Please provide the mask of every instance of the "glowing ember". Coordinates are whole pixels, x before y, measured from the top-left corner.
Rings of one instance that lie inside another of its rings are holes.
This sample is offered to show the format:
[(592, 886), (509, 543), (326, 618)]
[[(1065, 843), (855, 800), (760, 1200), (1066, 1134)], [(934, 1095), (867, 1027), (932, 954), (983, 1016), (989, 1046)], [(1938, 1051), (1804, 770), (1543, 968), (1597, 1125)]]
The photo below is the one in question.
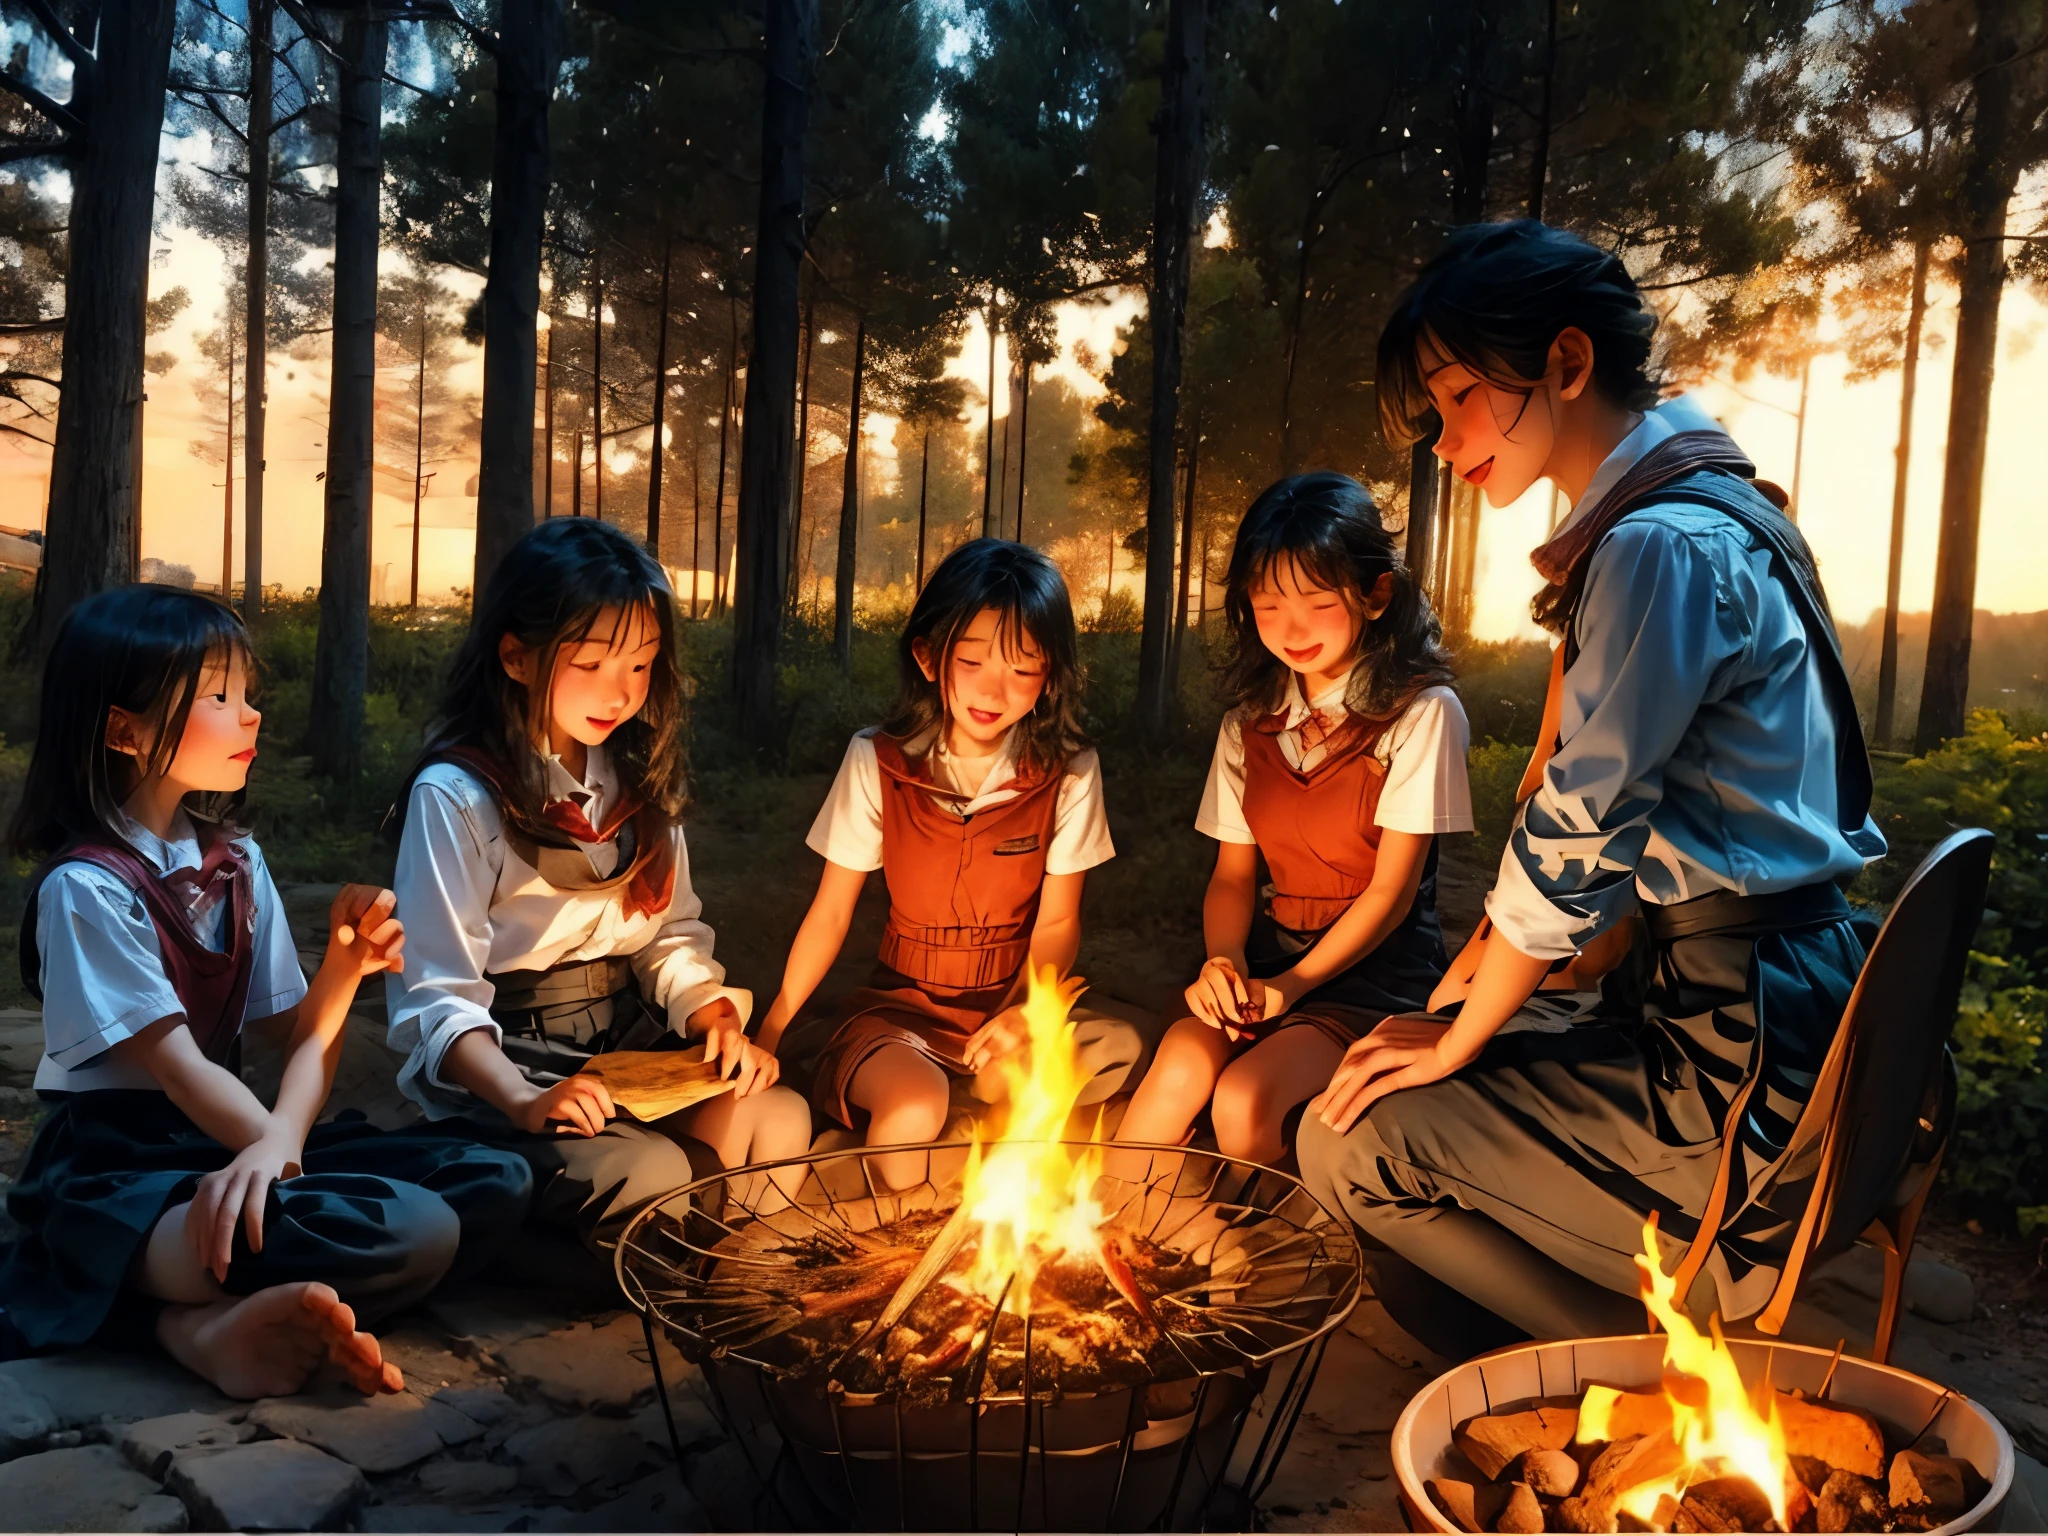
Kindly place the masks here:
[[(1643, 1278), (1642, 1297), (1652, 1317), (1666, 1331), (1665, 1394), (1673, 1410), (1672, 1434), (1687, 1463), (1678, 1474), (1627, 1491), (1620, 1506), (1645, 1521), (1652, 1517), (1662, 1495), (1680, 1496), (1688, 1484), (1716, 1474), (1746, 1477), (1769, 1502), (1779, 1530), (1788, 1529), (1786, 1498), (1788, 1467), (1785, 1438), (1775, 1401), (1763, 1387), (1765, 1410), (1760, 1413), (1716, 1324), (1711, 1337), (1702, 1335), (1677, 1305), (1674, 1280), (1663, 1272), (1657, 1256), (1655, 1217), (1644, 1224), (1644, 1252), (1636, 1261)], [(1684, 1379), (1680, 1391), (1673, 1391), (1672, 1376)]]
[(1060, 1141), (1087, 1080), (1080, 1069), (1069, 1012), (1084, 984), (1047, 968), (1031, 974), (1023, 1010), (1028, 1029), (1028, 1047), (1000, 1063), (1008, 1087), (1008, 1111), (1000, 1136), (985, 1146), (977, 1130), (964, 1177), (961, 1208), (977, 1247), (966, 1279), (973, 1290), (992, 1302), (1010, 1285), (1009, 1311), (1027, 1312), (1033, 1283), (1040, 1267), (1066, 1253), (1100, 1255), (1099, 1230), (1107, 1216), (1092, 1194), (1102, 1159), (1094, 1147), (1076, 1153)]

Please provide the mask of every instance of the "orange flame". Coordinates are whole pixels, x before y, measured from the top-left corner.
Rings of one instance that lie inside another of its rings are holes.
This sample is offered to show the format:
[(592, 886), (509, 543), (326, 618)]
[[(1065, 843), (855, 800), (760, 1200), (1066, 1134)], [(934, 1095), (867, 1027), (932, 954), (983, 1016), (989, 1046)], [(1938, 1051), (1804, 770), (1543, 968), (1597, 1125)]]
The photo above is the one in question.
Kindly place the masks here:
[[(1679, 1307), (1674, 1279), (1663, 1272), (1658, 1256), (1654, 1214), (1644, 1224), (1644, 1252), (1635, 1259), (1642, 1276), (1642, 1298), (1654, 1321), (1666, 1331), (1666, 1396), (1673, 1409), (1673, 1436), (1686, 1459), (1687, 1467), (1673, 1478), (1631, 1489), (1622, 1506), (1645, 1520), (1654, 1513), (1660, 1494), (1682, 1495), (1684, 1485), (1703, 1476), (1732, 1474), (1746, 1477), (1768, 1499), (1780, 1530), (1789, 1528), (1786, 1507), (1787, 1460), (1784, 1435), (1774, 1400), (1765, 1395), (1766, 1411), (1760, 1413), (1714, 1318), (1711, 1338), (1702, 1334)], [(1668, 1380), (1673, 1374), (1700, 1384), (1704, 1392), (1673, 1393)]]

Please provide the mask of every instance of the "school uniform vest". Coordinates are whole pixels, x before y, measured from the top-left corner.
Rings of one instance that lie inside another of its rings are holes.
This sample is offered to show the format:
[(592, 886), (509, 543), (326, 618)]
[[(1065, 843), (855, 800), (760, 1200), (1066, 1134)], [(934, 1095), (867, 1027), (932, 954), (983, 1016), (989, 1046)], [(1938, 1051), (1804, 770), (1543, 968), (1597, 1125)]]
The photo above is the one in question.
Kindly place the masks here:
[[(40, 958), (36, 935), (39, 890), (44, 880), (62, 864), (84, 861), (111, 872), (138, 894), (156, 929), (165, 973), (183, 1009), (188, 1029), (207, 1059), (232, 1068), (238, 1065), (240, 1035), (254, 968), (255, 899), (253, 878), (247, 859), (228, 837), (208, 828), (200, 832), (204, 850), (199, 870), (181, 869), (164, 876), (126, 845), (108, 841), (78, 840), (66, 845), (42, 867), (32, 886), (20, 932), (20, 962), (24, 985), (41, 1001)], [(227, 904), (226, 945), (223, 951), (211, 950), (195, 933), (190, 914), (203, 902), (216, 896)]]
[(939, 802), (939, 795), (962, 802), (968, 798), (933, 786), (927, 757), (911, 764), (896, 741), (880, 733), (873, 739), (881, 778), (883, 821), (883, 872), (891, 904), (879, 954), (882, 964), (923, 986), (949, 991), (971, 991), (1006, 983), (1020, 971), (1027, 954), (1056, 817), (1062, 773), (1054, 771), (1020, 783), (1017, 796), (963, 818)]
[(1289, 764), (1279, 744), (1287, 714), (1281, 712), (1247, 723), (1241, 734), (1244, 751), (1243, 812), (1272, 880), (1267, 912), (1282, 928), (1316, 932), (1332, 924), (1372, 884), (1380, 838), (1376, 815), (1388, 772), (1373, 751), (1391, 725), (1350, 716), (1324, 743), (1324, 756), (1308, 772)]

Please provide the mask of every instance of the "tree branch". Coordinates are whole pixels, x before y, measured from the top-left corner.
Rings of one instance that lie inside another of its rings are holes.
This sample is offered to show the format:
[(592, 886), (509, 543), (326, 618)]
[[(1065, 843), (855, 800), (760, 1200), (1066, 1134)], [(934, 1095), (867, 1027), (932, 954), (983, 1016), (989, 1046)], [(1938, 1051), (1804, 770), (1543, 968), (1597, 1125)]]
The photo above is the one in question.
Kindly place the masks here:
[(37, 373), (9, 368), (4, 372), (0, 372), (0, 386), (9, 380), (26, 380), (43, 384), (54, 389), (61, 388), (60, 380)]
[(52, 446), (52, 441), (24, 428), (0, 418), (0, 432), (8, 432), (24, 437), (44, 446)]
[(60, 332), (66, 327), (67, 319), (63, 315), (30, 321), (0, 322), (0, 335), (54, 334)]
[(25, 81), (5, 71), (0, 71), (0, 89), (15, 95), (42, 116), (71, 136), (83, 137), (84, 124), (67, 106), (56, 101)]
[(66, 157), (76, 153), (77, 145), (68, 138), (46, 142), (23, 142), (0, 145), (0, 165), (49, 156)]
[(72, 64), (75, 71), (89, 74), (96, 68), (97, 60), (64, 23), (47, 0), (24, 0), (28, 7)]

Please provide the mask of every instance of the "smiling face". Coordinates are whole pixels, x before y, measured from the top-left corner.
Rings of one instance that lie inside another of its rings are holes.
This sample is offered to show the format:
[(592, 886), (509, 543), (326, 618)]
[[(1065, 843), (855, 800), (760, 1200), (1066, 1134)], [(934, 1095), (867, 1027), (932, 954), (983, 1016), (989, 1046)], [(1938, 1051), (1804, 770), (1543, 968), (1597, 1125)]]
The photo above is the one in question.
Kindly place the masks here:
[(1489, 504), (1497, 508), (1511, 504), (1551, 470), (1565, 402), (1580, 398), (1592, 376), (1591, 343), (1584, 333), (1570, 327), (1552, 345), (1544, 377), (1524, 385), (1508, 385), (1488, 379), (1469, 366), (1424, 345), (1422, 363), (1430, 399), (1443, 423), (1434, 450), (1456, 475), (1483, 491)]
[(1393, 583), (1391, 573), (1381, 575), (1362, 606), (1345, 593), (1321, 584), (1289, 557), (1274, 560), (1250, 591), (1250, 604), (1260, 640), (1270, 652), (1303, 677), (1311, 696), (1339, 678), (1354, 659), (1364, 624), (1383, 612), (1391, 599)]
[[(161, 772), (164, 788), (178, 797), (191, 793), (235, 793), (245, 788), (254, 757), (261, 714), (248, 701), (248, 665), (239, 650), (225, 650), (210, 657), (202, 668), (176, 751)], [(139, 766), (148, 764), (155, 744), (155, 733), (145, 720), (117, 707), (109, 710), (106, 737), (109, 748), (135, 758)]]
[[(585, 637), (565, 642), (556, 650), (547, 701), (547, 749), (567, 759), (581, 757), (578, 748), (600, 745), (644, 707), (662, 640), (657, 618), (643, 606), (628, 607), (607, 606), (599, 611)], [(509, 633), (500, 640), (499, 656), (508, 674), (531, 690), (539, 664), (539, 647), (524, 646)]]
[(950, 749), (970, 755), (983, 755), (998, 749), (1009, 730), (1031, 713), (1043, 693), (1049, 671), (1043, 648), (1020, 624), (1005, 630), (999, 610), (988, 608), (979, 612), (960, 633), (944, 661), (945, 678), (937, 675), (941, 660), (924, 639), (914, 642), (913, 654), (926, 679), (940, 682), (947, 709)]

